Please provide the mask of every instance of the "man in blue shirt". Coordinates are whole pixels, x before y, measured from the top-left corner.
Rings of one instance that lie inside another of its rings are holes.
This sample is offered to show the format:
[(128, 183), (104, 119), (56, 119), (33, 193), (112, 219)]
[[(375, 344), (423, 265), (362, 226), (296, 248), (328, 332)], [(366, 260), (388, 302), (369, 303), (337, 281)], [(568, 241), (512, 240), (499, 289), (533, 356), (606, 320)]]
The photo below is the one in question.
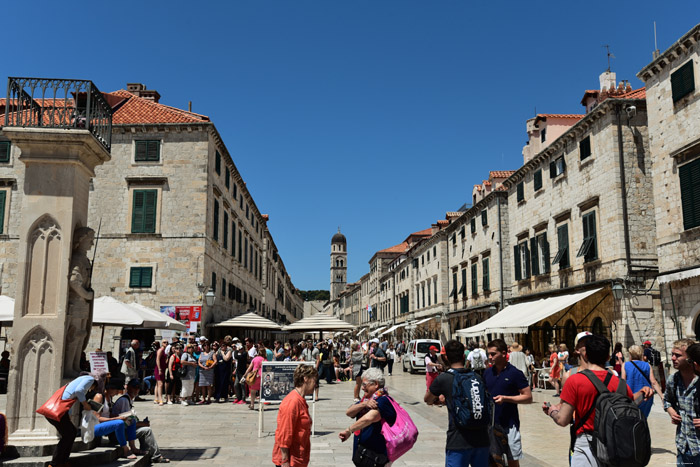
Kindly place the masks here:
[(519, 460), (523, 458), (519, 428), (520, 424), (517, 404), (527, 404), (532, 402), (531, 390), (527, 379), (523, 373), (507, 361), (507, 353), (508, 347), (503, 339), (495, 339), (487, 344), (487, 353), (492, 366), (484, 370), (484, 378), (486, 386), (496, 405), (495, 414), (495, 424), (501, 426), (507, 434), (510, 453), (508, 460), (509, 467), (519, 467)]

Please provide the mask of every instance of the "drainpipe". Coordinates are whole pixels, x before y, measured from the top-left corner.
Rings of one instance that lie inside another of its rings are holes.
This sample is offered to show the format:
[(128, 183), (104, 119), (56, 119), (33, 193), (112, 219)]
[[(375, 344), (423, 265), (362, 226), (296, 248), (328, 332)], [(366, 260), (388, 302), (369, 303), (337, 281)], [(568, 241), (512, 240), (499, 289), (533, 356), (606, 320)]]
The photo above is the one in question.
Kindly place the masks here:
[(502, 233), (502, 220), (501, 201), (500, 196), (497, 196), (498, 222), (499, 248), (499, 262), (500, 294), (500, 309), (504, 309), (504, 285), (503, 262), (503, 256)]
[(625, 256), (627, 271), (627, 276), (629, 277), (631, 273), (631, 254), (628, 213), (625, 168), (625, 164), (623, 148), (623, 143), (621, 119), (621, 103), (615, 103), (615, 112), (617, 121), (618, 143), (618, 147), (620, 171), (620, 176), (622, 203), (622, 208), (625, 249)]

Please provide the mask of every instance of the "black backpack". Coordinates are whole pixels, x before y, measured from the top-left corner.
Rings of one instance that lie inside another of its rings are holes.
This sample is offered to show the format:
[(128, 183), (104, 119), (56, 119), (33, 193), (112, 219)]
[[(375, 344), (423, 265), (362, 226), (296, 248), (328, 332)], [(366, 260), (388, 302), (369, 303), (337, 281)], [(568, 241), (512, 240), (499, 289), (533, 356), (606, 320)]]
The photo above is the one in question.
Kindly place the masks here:
[(615, 392), (608, 391), (607, 386), (613, 375), (609, 371), (603, 383), (591, 370), (584, 370), (580, 372), (587, 377), (595, 387), (598, 392), (592, 408), (575, 424), (574, 433), (591, 416), (591, 412), (595, 409), (593, 440), (591, 447), (595, 457), (601, 464), (619, 467), (629, 467), (646, 466), (650, 460), (651, 452), (651, 440), (647, 421), (638, 406), (627, 395), (627, 386), (626, 381), (620, 378)]
[(456, 426), (463, 429), (476, 429), (493, 427), (494, 422), (495, 406), (493, 399), (488, 392), (482, 379), (471, 370), (460, 372), (451, 368), (446, 371), (453, 375), (452, 394), (452, 407), (449, 408)]

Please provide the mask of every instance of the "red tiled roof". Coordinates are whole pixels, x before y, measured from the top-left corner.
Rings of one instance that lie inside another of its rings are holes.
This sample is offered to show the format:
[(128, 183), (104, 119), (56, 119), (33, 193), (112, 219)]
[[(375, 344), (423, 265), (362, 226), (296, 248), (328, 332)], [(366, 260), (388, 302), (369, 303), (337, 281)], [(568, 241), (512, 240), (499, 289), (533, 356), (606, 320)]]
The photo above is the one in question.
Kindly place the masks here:
[(432, 235), (432, 229), (430, 228), (428, 228), (426, 229), (412, 233), (410, 236), (428, 236)]
[(378, 251), (378, 253), (401, 253), (405, 252), (408, 248), (408, 243), (406, 242), (401, 242), (403, 243)]
[(626, 93), (620, 96), (614, 96), (615, 98), (634, 99), (645, 99), (646, 97), (646, 89), (647, 88), (643, 87), (636, 90), (633, 90)]
[[(599, 101), (601, 102), (607, 98), (628, 99), (646, 99), (646, 88), (643, 87), (638, 89), (624, 92), (618, 94), (616, 91), (611, 92), (606, 90), (606, 96)], [(588, 97), (599, 97), (602, 91), (596, 90), (586, 90), (580, 104), (585, 105), (584, 101)]]
[(125, 90), (119, 90), (106, 95), (126, 99), (115, 110), (113, 116), (113, 124), (137, 124), (160, 123), (195, 123), (210, 122), (209, 117), (202, 115), (186, 111), (162, 104), (135, 95)]
[(572, 119), (579, 120), (585, 116), (586, 115), (578, 114), (538, 114), (537, 113), (536, 120), (542, 120), (548, 118), (549, 118)]
[(447, 220), (438, 220), (437, 223), (437, 225), (441, 226), (442, 225), (449, 225), (449, 221)]
[(515, 173), (515, 171), (509, 170), (505, 171), (490, 171), (489, 173), (489, 177), (492, 178), (507, 178), (511, 176), (511, 175)]

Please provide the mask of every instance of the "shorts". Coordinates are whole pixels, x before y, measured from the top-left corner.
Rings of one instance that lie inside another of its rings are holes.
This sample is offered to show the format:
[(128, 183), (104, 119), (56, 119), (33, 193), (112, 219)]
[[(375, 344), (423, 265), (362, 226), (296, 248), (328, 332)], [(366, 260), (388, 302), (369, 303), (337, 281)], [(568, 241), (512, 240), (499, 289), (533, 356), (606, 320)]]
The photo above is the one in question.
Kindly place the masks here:
[(472, 466), (474, 467), (489, 466), (489, 446), (484, 447), (464, 449), (462, 450), (445, 450), (445, 467), (455, 467)]
[(573, 451), (571, 454), (570, 465), (576, 467), (599, 467), (599, 463), (594, 456), (591, 449), (591, 444), (593, 441), (592, 435), (588, 433), (582, 433), (576, 437)]
[(195, 383), (194, 379), (184, 379), (181, 381), (182, 385), (180, 396), (183, 398), (187, 398), (191, 396), (193, 392), (194, 388), (194, 383)]
[(510, 454), (508, 460), (511, 461), (523, 459), (522, 445), (521, 440), (521, 435), (517, 427), (513, 426), (508, 431), (508, 443), (510, 450)]

